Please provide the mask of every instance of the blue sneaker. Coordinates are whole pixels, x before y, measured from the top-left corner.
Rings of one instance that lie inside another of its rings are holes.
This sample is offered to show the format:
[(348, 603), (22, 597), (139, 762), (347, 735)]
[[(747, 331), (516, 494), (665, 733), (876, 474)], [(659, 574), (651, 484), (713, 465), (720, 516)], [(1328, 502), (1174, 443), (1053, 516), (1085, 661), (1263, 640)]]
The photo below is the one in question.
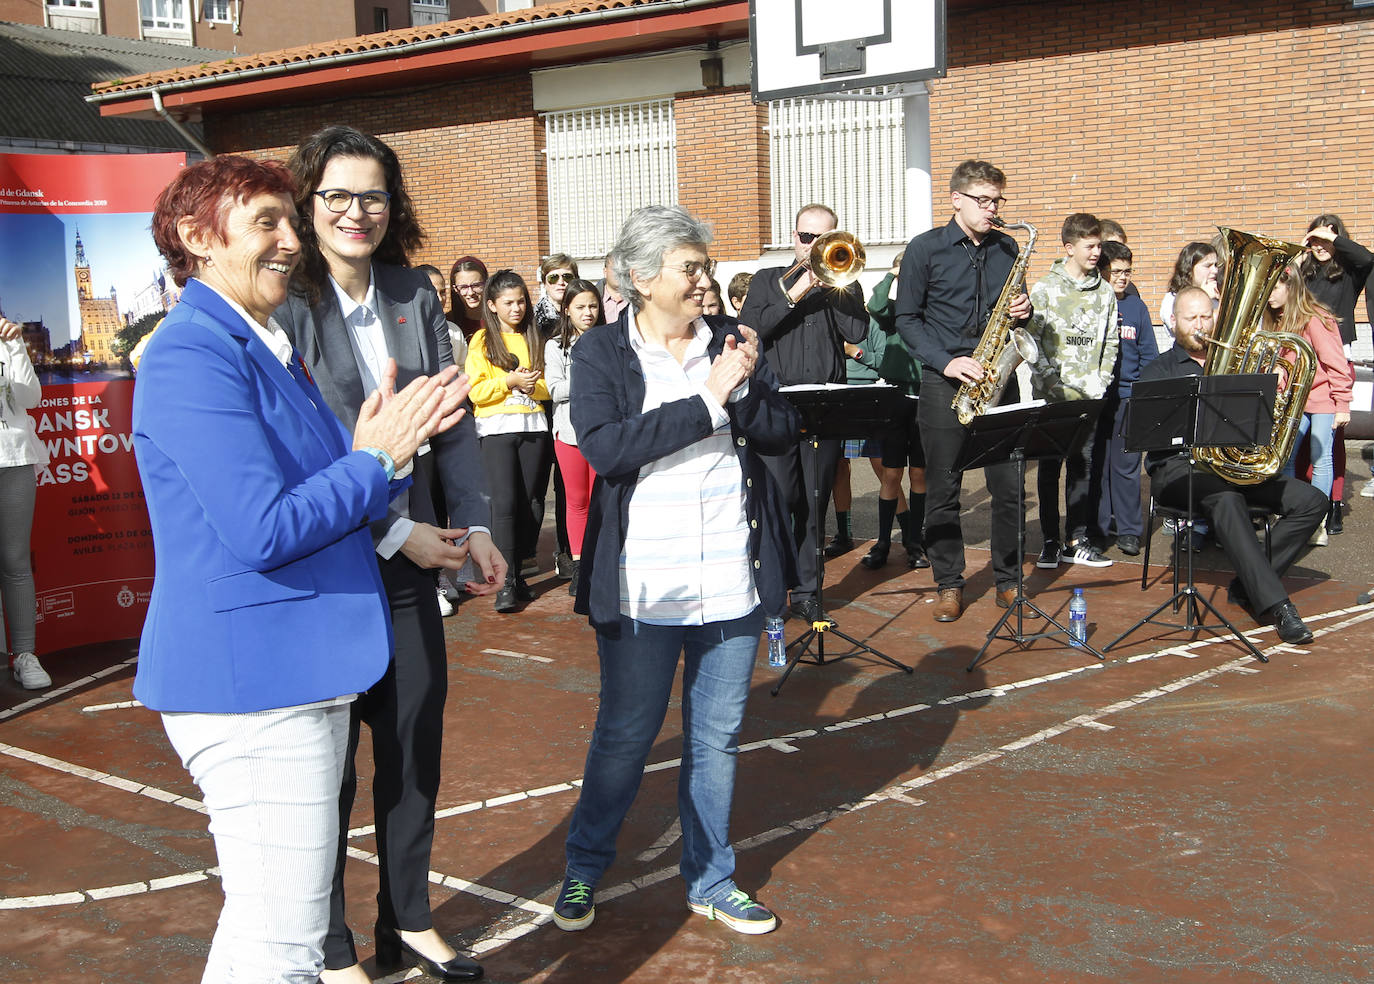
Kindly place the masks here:
[(553, 918), (556, 925), (561, 929), (567, 931), (577, 931), (585, 929), (592, 924), (595, 914), (593, 899), (593, 885), (567, 875), (562, 885), (554, 909)]
[(720, 921), (730, 928), (742, 934), (755, 935), (767, 934), (777, 927), (776, 917), (770, 910), (753, 900), (743, 891), (736, 889), (714, 905), (689, 902), (689, 907), (692, 912)]

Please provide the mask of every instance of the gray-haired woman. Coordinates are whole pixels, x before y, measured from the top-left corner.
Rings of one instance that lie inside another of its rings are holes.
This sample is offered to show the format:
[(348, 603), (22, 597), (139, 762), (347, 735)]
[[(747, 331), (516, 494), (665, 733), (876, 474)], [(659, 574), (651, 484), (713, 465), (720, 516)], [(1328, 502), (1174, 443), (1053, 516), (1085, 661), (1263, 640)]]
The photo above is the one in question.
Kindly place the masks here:
[(573, 349), (571, 416), (582, 452), (596, 473), (575, 608), (596, 628), (601, 674), (600, 706), (566, 848), (567, 871), (555, 908), (554, 921), (565, 930), (582, 930), (593, 922), (593, 888), (614, 859), (616, 835), (637, 792), (649, 751), (664, 719), (679, 659), (683, 660), (683, 746), (678, 797), (683, 833), (682, 870), (689, 908), (745, 934), (767, 933), (777, 925), (774, 915), (737, 887), (728, 829), (739, 735), (764, 613), (779, 613), (796, 573), (782, 500), (758, 455), (780, 453), (798, 440), (800, 420), (759, 355), (757, 334), (729, 318), (701, 314), (714, 263), (707, 254), (711, 230), (680, 208), (652, 206), (631, 213), (614, 247), (615, 274), (629, 305), (615, 323), (589, 329)]

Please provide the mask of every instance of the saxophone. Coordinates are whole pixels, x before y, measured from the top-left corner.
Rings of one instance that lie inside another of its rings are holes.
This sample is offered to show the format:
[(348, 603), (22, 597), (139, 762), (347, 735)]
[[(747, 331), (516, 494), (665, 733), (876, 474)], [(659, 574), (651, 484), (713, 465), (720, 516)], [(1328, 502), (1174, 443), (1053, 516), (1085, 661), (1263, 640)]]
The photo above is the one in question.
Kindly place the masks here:
[(971, 356), (983, 369), (984, 377), (972, 383), (965, 383), (960, 386), (951, 405), (961, 425), (968, 426), (974, 418), (985, 413), (997, 404), (1013, 372), (1021, 361), (1032, 362), (1038, 357), (1038, 347), (1028, 334), (1017, 326), (1008, 313), (1011, 305), (1025, 290), (1026, 273), (1037, 236), (1036, 228), (1026, 223), (1007, 223), (998, 217), (993, 217), (992, 223), (999, 228), (1026, 230), (1030, 237), (1016, 259), (989, 318), (980, 341)]

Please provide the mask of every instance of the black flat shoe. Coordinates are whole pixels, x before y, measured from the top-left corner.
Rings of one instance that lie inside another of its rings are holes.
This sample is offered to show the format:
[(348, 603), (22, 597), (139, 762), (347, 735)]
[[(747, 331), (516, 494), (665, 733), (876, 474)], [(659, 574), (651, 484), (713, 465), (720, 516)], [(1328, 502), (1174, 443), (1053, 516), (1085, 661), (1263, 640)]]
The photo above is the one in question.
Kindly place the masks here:
[(833, 559), (846, 553), (854, 548), (854, 540), (850, 537), (843, 537), (837, 536), (832, 538), (830, 542), (823, 550), (823, 555), (827, 558)]
[(393, 928), (377, 925), (374, 929), (376, 941), (376, 961), (379, 968), (393, 969), (407, 963), (420, 968), (428, 975), (446, 981), (477, 981), (483, 978), (483, 969), (480, 964), (460, 954), (442, 963), (429, 958), (412, 947)]
[(907, 555), (908, 566), (912, 569), (925, 569), (931, 566), (930, 562), (921, 544), (912, 542), (904, 544)]
[(888, 559), (890, 548), (890, 543), (876, 543), (859, 561), (860, 565), (867, 569), (874, 570), (884, 567)]

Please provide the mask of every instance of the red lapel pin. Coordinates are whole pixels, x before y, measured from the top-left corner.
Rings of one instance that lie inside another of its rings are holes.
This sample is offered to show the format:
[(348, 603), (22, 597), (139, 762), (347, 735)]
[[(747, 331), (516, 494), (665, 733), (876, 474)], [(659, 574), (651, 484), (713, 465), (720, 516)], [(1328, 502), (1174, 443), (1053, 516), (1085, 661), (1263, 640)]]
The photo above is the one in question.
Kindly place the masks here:
[(404, 317), (399, 317), (398, 320), (398, 324), (405, 324), (406, 322), (406, 318)]

